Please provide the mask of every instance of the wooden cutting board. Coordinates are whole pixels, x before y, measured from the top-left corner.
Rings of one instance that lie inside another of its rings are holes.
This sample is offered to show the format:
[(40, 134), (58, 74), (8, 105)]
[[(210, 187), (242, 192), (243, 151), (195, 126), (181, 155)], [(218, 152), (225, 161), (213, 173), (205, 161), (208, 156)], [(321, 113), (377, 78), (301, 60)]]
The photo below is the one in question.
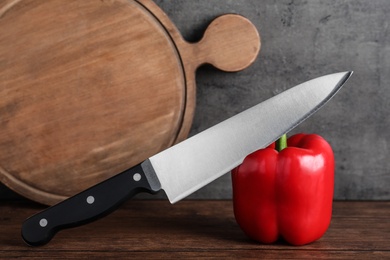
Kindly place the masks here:
[(3, 0), (0, 4), (0, 181), (23, 196), (44, 204), (52, 205), (132, 166), (168, 147), (186, 138), (191, 126), (195, 107), (195, 71), (202, 64), (209, 63), (224, 71), (239, 71), (253, 63), (260, 49), (260, 37), (255, 27), (244, 17), (237, 15), (223, 15), (211, 23), (200, 42), (191, 44), (185, 41), (164, 12), (150, 0), (52, 0), (48, 1), (32, 0)]

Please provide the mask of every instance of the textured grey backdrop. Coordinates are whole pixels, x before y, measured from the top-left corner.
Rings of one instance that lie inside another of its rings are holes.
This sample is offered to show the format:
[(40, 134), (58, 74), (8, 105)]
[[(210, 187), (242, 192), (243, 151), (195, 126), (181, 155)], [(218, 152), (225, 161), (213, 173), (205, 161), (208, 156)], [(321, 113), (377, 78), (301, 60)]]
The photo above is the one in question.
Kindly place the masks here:
[[(390, 44), (389, 25), (390, 1), (384, 0), (369, 1), (365, 0), (310, 1), (206, 0), (189, 1), (179, 0), (174, 1), (156, 0), (155, 2), (167, 13), (188, 41), (198, 41), (208, 24), (217, 16), (227, 13), (235, 13), (243, 15), (252, 21), (258, 29), (262, 38), (262, 48), (258, 59), (249, 69), (238, 73), (224, 73), (209, 67), (200, 68), (197, 75), (197, 103), (196, 114), (191, 135), (201, 131), (251, 106), (299, 83), (321, 75), (348, 70), (354, 70), (354, 74), (346, 86), (328, 105), (292, 132), (318, 133), (330, 142), (334, 150), (336, 159), (335, 186), (335, 198), (357, 200), (390, 199), (390, 162), (389, 158), (390, 120), (388, 113), (390, 106)], [(192, 195), (191, 198), (231, 198), (231, 184), (230, 175), (228, 174)], [(4, 187), (0, 187), (0, 197), (10, 197), (15, 196)]]

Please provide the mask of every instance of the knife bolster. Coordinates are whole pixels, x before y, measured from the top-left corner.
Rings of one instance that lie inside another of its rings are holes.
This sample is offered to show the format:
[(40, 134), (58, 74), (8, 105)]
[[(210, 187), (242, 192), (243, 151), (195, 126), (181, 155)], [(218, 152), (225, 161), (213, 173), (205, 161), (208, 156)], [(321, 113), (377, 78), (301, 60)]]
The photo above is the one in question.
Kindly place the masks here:
[(146, 178), (149, 184), (152, 191), (156, 192), (160, 190), (162, 188), (154, 169), (149, 159), (148, 159), (141, 163), (141, 167), (144, 172)]

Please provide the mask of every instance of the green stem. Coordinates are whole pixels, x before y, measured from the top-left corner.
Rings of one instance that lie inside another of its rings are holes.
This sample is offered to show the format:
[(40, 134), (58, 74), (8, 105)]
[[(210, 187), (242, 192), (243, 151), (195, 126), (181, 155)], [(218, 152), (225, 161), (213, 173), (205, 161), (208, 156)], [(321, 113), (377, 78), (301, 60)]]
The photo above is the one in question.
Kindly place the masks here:
[(283, 149), (287, 147), (287, 135), (285, 134), (283, 135), (276, 141), (275, 148), (278, 152), (282, 151)]

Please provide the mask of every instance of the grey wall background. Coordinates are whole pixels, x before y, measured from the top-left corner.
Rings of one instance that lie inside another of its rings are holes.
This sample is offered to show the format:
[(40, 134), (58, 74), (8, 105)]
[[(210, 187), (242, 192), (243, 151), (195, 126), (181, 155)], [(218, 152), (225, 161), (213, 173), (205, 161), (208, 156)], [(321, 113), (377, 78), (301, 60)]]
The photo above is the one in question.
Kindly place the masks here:
[[(348, 83), (331, 102), (315, 115), (296, 128), (293, 132), (317, 133), (327, 139), (334, 149), (336, 161), (335, 182), (335, 199), (362, 200), (390, 200), (390, 162), (389, 158), (390, 120), (388, 113), (390, 109), (390, 43), (389, 26), (390, 0), (340, 0), (328, 1), (312, 0), (308, 1), (208, 0), (187, 1), (181, 0), (172, 1), (156, 0), (155, 2), (165, 11), (188, 41), (198, 41), (208, 24), (217, 16), (227, 13), (241, 14), (251, 20), (259, 30), (262, 40), (262, 47), (258, 59), (250, 68), (238, 73), (224, 73), (209, 67), (200, 68), (197, 75), (197, 108), (191, 136), (247, 108), (297, 84), (318, 76), (352, 69), (355, 73)], [(194, 194), (190, 198), (231, 199), (231, 183), (229, 173)], [(0, 197), (7, 198), (17, 196), (3, 186), (0, 186)]]

